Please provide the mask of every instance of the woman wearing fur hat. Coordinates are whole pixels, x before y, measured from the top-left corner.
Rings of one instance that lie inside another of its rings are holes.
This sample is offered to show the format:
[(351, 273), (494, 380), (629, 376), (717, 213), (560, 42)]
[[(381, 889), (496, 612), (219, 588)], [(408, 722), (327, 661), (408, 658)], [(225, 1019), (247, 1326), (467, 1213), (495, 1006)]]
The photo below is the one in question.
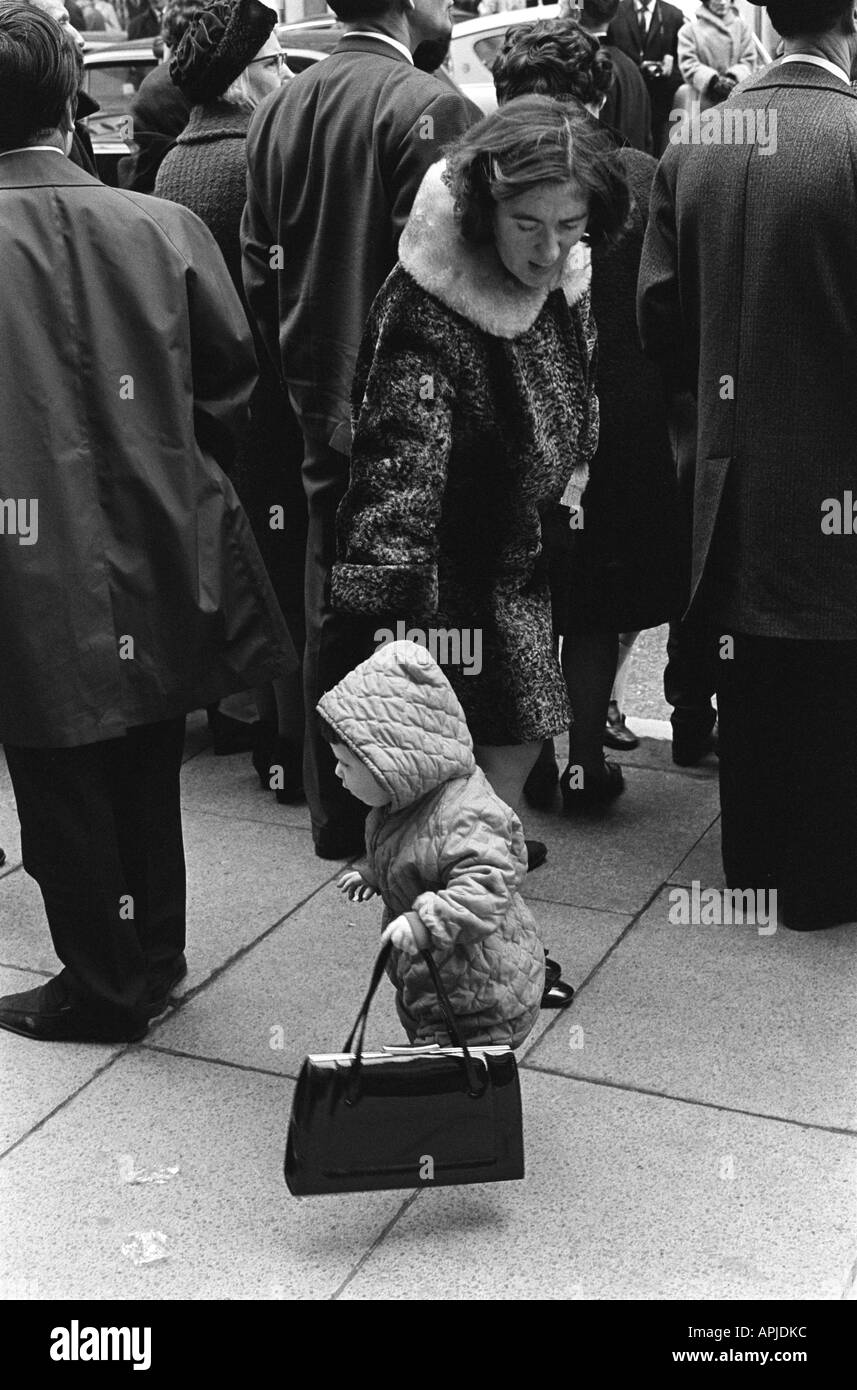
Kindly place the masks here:
[(678, 37), (678, 59), (682, 77), (694, 90), (705, 108), (727, 98), (736, 84), (752, 74), (760, 64), (751, 29), (729, 0), (703, 0), (703, 4), (693, 21), (683, 25)]
[[(246, 196), (246, 136), (250, 118), (257, 105), (290, 75), (275, 29), (276, 12), (260, 0), (216, 0), (193, 14), (170, 61), (171, 80), (192, 105), (187, 125), (161, 164), (155, 183), (155, 194), (188, 207), (198, 215), (214, 235), (239, 294), (244, 298), (241, 270), (240, 223)], [(284, 614), (299, 648), (303, 629), (302, 591), (305, 507), (298, 470), (283, 466), (303, 448), (294, 417), (263, 351), (257, 351), (261, 377), (251, 403), (251, 425), (235, 463), (232, 479), (246, 509)], [(284, 686), (255, 693), (261, 719), (253, 728), (255, 765), (263, 788), (275, 790), (279, 802), (297, 801), (301, 794), (303, 705), (298, 672)], [(216, 751), (235, 751), (234, 742), (217, 744), (221, 728), (227, 736), (232, 724), (219, 712), (211, 712)], [(272, 530), (270, 506), (283, 506), (283, 529)]]
[(360, 351), (353, 388), (354, 424), (350, 484), (338, 516), (340, 560), (333, 573), (333, 603), (348, 612), (406, 617), (437, 628), (479, 633), (482, 655), (480, 672), (443, 665), (465, 711), (479, 763), (498, 796), (514, 810), (543, 739), (567, 728), (569, 703), (553, 644), (550, 597), (541, 537), (541, 509), (561, 498), (579, 499), (598, 437), (598, 408), (594, 385), (595, 330), (589, 307), (589, 247), (619, 232), (628, 211), (628, 192), (609, 140), (581, 110), (535, 95), (511, 102), (466, 133), (425, 177), (400, 243), (398, 263), (374, 301)]

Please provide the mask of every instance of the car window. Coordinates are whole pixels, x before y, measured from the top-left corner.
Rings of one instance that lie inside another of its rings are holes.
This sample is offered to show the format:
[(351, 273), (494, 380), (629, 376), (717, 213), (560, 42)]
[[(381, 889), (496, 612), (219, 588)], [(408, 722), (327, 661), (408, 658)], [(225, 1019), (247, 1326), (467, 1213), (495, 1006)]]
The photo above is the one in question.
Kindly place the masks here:
[(125, 107), (138, 89), (143, 79), (155, 64), (137, 60), (133, 62), (98, 63), (87, 66), (87, 91), (105, 109)]

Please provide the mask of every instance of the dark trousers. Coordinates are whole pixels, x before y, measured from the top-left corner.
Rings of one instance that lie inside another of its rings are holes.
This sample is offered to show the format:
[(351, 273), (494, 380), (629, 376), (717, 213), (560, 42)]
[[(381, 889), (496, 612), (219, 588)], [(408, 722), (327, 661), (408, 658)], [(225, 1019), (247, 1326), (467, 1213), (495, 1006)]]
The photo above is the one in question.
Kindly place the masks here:
[(724, 870), (729, 888), (776, 888), (779, 919), (788, 926), (807, 931), (857, 919), (857, 642), (827, 642), (761, 638), (736, 635), (733, 659), (719, 661), (717, 691), (720, 726), (720, 787)]
[(179, 788), (185, 717), (131, 729), (123, 738), (71, 748), (40, 749), (6, 746), (5, 751), (21, 825), (23, 866), (41, 889), (56, 954), (65, 967), (62, 977), (72, 1003), (93, 1020), (120, 1027), (139, 1021), (148, 995), (167, 980), (185, 945), (186, 885)]
[(366, 809), (349, 794), (335, 775), (336, 761), (328, 744), (318, 732), (316, 706), (319, 698), (373, 651), (367, 623), (333, 611), (330, 605), (330, 575), (336, 556), (336, 511), (348, 487), (349, 459), (304, 431), (303, 479), (308, 509), (308, 528), (305, 580), (306, 640), (303, 669), (306, 728), (304, 751), (304, 787), (311, 815), (314, 838), (325, 828), (335, 832), (362, 826)]

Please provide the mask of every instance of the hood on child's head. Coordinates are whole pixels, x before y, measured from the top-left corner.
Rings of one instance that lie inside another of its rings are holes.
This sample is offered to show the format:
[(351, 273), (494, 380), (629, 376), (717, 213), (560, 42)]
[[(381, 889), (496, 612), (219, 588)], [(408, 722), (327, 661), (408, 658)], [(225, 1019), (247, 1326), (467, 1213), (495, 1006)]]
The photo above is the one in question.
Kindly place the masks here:
[(322, 697), (316, 709), (350, 749), (361, 758), (381, 785), (390, 791), (394, 810), (406, 806), (449, 780), (470, 774), (475, 766), (472, 741), (461, 706), (443, 672), (425, 648), (413, 642), (401, 640), (385, 644)]

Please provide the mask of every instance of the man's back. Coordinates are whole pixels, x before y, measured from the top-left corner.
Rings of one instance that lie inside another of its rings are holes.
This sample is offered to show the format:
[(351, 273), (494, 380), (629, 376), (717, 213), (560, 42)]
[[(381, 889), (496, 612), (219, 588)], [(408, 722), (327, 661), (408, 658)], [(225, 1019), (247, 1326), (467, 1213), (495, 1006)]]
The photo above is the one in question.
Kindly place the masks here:
[(756, 635), (857, 639), (857, 547), (822, 532), (822, 504), (827, 497), (843, 498), (857, 475), (857, 276), (854, 264), (854, 229), (857, 224), (857, 93), (822, 69), (799, 63), (770, 69), (706, 116), (720, 122), (738, 121), (741, 137), (710, 144), (670, 145), (656, 177), (640, 283), (640, 320), (646, 349), (673, 368), (699, 396), (698, 505), (695, 533), (695, 575), (698, 580), (719, 514), (716, 568), (708, 573), (717, 620)]
[(602, 46), (611, 58), (614, 68), (614, 81), (600, 114), (601, 122), (620, 133), (631, 146), (648, 153), (652, 152), (651, 115), (651, 105), (647, 88), (637, 65), (619, 48), (602, 40)]
[[(305, 414), (329, 440), (350, 418), (350, 392), (355, 358), (371, 302), (396, 260), (398, 239), (426, 168), (439, 157), (442, 145), (464, 131), (481, 114), (466, 99), (432, 76), (418, 71), (391, 46), (374, 39), (346, 36), (331, 57), (291, 81), (255, 114), (248, 136), (248, 201), (242, 233), (245, 249), (245, 285), (273, 359), (278, 361)], [(274, 295), (278, 306), (277, 323), (270, 312)]]

